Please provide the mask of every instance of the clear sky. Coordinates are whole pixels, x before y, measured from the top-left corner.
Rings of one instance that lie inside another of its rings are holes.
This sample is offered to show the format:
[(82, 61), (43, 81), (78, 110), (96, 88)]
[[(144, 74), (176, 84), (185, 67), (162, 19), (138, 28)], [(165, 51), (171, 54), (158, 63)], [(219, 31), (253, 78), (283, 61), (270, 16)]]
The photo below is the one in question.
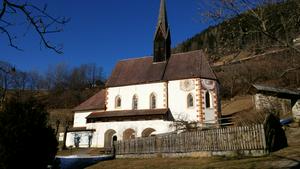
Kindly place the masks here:
[[(25, 71), (36, 70), (44, 73), (50, 65), (54, 65), (62, 62), (71, 67), (86, 63), (95, 63), (99, 66), (103, 66), (105, 75), (108, 77), (118, 60), (137, 57), (148, 56), (152, 54), (153, 41), (154, 33), (158, 16), (160, 0), (80, 0), (41, 0), (40, 2), (48, 4), (48, 8), (51, 14), (55, 16), (63, 16), (70, 17), (71, 21), (64, 27), (64, 32), (56, 34), (52, 40), (58, 43), (63, 43), (64, 48), (62, 56), (50, 50), (40, 48), (38, 37), (35, 33), (31, 31), (24, 37), (19, 37), (17, 45), (25, 51), (18, 51), (8, 46), (5, 38), (1, 35), (0, 42), (0, 60), (9, 62), (17, 68)], [(207, 25), (201, 23), (198, 8), (201, 0), (166, 0), (167, 6), (167, 12), (169, 23), (171, 30), (172, 45), (173, 47), (203, 30)], [(39, 1), (30, 1), (34, 3)]]

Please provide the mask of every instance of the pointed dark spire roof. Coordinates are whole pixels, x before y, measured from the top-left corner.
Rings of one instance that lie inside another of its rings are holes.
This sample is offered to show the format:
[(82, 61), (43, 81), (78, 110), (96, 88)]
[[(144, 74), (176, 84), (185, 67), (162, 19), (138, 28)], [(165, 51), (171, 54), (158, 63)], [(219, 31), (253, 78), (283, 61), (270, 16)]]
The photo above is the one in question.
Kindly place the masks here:
[(167, 37), (167, 36), (169, 33), (169, 29), (167, 17), (166, 6), (165, 0), (161, 0), (160, 7), (158, 22), (157, 24), (155, 36), (156, 36), (157, 32), (159, 29), (160, 27), (161, 29), (162, 30), (165, 37)]

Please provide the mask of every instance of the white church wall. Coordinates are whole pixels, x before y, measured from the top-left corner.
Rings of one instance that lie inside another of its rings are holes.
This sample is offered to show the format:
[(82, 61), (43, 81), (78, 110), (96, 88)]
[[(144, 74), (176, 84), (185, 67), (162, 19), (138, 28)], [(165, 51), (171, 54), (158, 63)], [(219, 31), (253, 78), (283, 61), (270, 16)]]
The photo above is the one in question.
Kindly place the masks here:
[[(216, 123), (219, 115), (220, 113), (220, 105), (218, 95), (219, 86), (217, 82), (213, 80), (205, 79), (201, 79), (201, 96), (203, 113), (202, 117), (202, 121), (205, 123)], [(209, 93), (209, 99), (206, 99), (206, 94)], [(207, 106), (206, 101), (210, 101), (209, 102)]]
[[(196, 91), (196, 80), (198, 79), (182, 79), (184, 80), (179, 80), (169, 81), (168, 84), (168, 105), (170, 109), (175, 120), (180, 120), (195, 121), (199, 120), (197, 111), (199, 108), (196, 103), (197, 96)], [(194, 99), (193, 107), (188, 107), (187, 102), (187, 98), (188, 94), (192, 94), (192, 95)]]
[[(136, 95), (138, 99), (138, 109), (149, 109), (150, 107), (150, 97), (151, 93), (155, 93), (156, 97), (156, 108), (166, 108), (166, 106), (164, 103), (165, 98), (164, 96), (165, 90), (164, 92), (165, 87), (164, 82), (159, 82), (161, 83), (152, 83), (148, 84), (134, 85), (118, 87), (112, 87), (107, 89), (107, 111), (120, 110), (131, 110), (132, 108), (132, 99), (134, 95)], [(115, 104), (115, 100), (116, 96), (120, 96), (121, 98), (121, 107), (116, 109)]]
[(92, 113), (93, 112), (102, 112), (105, 110), (90, 110), (88, 111), (78, 111), (74, 113), (74, 118), (73, 127), (86, 127), (86, 117)]
[(300, 121), (300, 100), (299, 98), (292, 108), (292, 110), (293, 116), (296, 121)]
[(92, 142), (92, 147), (104, 147), (105, 136), (105, 132), (109, 130), (114, 130), (116, 133), (112, 136), (117, 136), (117, 140), (123, 140), (123, 132), (127, 129), (133, 129), (135, 132), (135, 137), (141, 137), (144, 130), (148, 128), (152, 128), (156, 131), (151, 134), (158, 134), (167, 133), (173, 131), (169, 124), (173, 123), (169, 121), (157, 120), (148, 120), (146, 121), (130, 121), (110, 122), (89, 123), (87, 125), (88, 130), (89, 129), (96, 129), (96, 130), (93, 135)]
[(83, 131), (81, 132), (69, 132), (67, 133), (66, 146), (69, 147), (74, 147), (72, 148), (76, 147), (76, 143), (75, 145), (76, 139), (78, 142), (78, 146), (82, 148), (88, 148), (89, 146), (89, 137), (91, 132)]
[(73, 127), (86, 127), (86, 117), (94, 111), (87, 111), (85, 112), (75, 112), (74, 114), (74, 118)]

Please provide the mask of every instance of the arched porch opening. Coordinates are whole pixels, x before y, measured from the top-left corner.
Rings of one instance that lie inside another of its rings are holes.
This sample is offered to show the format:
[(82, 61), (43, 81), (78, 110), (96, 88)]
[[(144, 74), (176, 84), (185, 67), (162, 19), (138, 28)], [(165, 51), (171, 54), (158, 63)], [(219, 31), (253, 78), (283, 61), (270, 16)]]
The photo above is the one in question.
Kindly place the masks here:
[(129, 128), (130, 129), (126, 129), (123, 133), (123, 140), (125, 140), (134, 139), (136, 134), (136, 133), (133, 129)]
[(116, 140), (112, 140), (114, 139), (112, 138), (117, 139), (116, 136), (114, 136), (116, 133), (116, 131), (112, 129), (110, 129), (106, 131), (104, 135), (104, 147), (107, 148), (111, 148), (113, 144), (114, 143), (112, 142)]
[(151, 136), (152, 133), (156, 131), (155, 129), (151, 128), (148, 128), (144, 129), (142, 133), (142, 137), (147, 137)]

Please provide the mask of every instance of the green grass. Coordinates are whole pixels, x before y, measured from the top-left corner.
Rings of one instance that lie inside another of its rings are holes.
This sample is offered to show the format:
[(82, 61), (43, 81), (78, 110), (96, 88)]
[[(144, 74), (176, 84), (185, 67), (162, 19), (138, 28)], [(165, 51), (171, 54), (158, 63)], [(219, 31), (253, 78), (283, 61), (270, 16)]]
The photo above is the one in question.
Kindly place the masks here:
[(283, 149), (273, 153), (269, 156), (253, 158), (227, 158), (223, 157), (201, 158), (160, 158), (138, 159), (119, 159), (107, 161), (100, 162), (94, 165), (87, 168), (88, 169), (153, 169), (217, 169), (278, 169), (295, 167), (293, 169), (300, 168), (300, 128), (290, 129), (286, 131), (289, 143), (289, 147)]

